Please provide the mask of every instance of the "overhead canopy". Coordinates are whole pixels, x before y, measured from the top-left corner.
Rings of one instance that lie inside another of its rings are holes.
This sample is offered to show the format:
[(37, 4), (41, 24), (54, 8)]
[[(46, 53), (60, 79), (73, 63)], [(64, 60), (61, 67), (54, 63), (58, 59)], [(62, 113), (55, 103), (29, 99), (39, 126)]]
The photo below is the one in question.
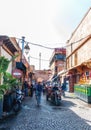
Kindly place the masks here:
[(15, 51), (16, 53), (17, 50), (13, 43), (11, 41), (9, 37), (7, 36), (2, 36), (1, 34), (0, 39), (1, 42), (2, 40), (2, 47), (3, 45), (8, 48), (8, 51), (9, 49), (12, 53), (13, 55)]
[(90, 59), (86, 61), (82, 64), (88, 67), (89, 68), (91, 68), (91, 59)]
[(16, 62), (16, 68), (21, 70), (26, 71), (26, 69), (25, 65), (21, 62)]

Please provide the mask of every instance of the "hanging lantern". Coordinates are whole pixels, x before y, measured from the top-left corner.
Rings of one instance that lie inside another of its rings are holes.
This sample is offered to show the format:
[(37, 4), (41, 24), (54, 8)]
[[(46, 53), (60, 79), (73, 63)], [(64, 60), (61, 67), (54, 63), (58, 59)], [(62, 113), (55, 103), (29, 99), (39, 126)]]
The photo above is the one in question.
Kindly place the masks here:
[(27, 43), (24, 48), (26, 55), (29, 53), (30, 49), (29, 45), (27, 44), (29, 43)]

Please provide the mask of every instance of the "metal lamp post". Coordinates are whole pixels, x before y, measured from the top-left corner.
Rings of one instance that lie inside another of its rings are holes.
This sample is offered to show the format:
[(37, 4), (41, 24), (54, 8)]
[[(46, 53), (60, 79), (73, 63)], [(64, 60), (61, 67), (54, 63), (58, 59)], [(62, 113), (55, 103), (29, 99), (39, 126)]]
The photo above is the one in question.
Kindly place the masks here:
[[(25, 49), (25, 53), (28, 54), (30, 50), (30, 47), (27, 45), (29, 44), (25, 42), (25, 38), (26, 37), (22, 36), (22, 42), (21, 40), (22, 45), (22, 49), (21, 53), (22, 51), (21, 56), (21, 62), (25, 62), (24, 58), (25, 60), (24, 56), (23, 58), (24, 52)], [(23, 79), (25, 78), (24, 76)], [(26, 45), (24, 44), (26, 43)], [(24, 45), (25, 45), (25, 46), (24, 47)]]
[(26, 37), (22, 36), (22, 58), (20, 59), (23, 59), (24, 49), (25, 51), (25, 53), (28, 54), (30, 50), (30, 46), (29, 48), (28, 43), (27, 43), (24, 48), (25, 38)]
[(21, 60), (22, 62), (24, 50), (24, 42), (25, 38), (26, 37), (22, 36), (22, 49)]

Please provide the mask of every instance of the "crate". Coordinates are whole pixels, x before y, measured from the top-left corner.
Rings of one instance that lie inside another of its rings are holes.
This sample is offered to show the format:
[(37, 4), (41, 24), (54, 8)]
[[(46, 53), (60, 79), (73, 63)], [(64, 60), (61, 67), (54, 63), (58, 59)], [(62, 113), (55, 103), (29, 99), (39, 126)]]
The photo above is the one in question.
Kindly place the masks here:
[(82, 100), (88, 103), (91, 103), (91, 85), (85, 84), (77, 84), (75, 85), (74, 86), (74, 92), (77, 97)]

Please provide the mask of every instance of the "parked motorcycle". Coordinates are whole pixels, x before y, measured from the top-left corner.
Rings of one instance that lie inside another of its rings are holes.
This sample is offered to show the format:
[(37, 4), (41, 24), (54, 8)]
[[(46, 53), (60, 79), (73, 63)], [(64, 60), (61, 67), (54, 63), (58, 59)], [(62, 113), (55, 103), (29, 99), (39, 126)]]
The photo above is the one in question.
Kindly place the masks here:
[(51, 99), (52, 103), (54, 103), (56, 105), (60, 105), (61, 103), (61, 89), (58, 88), (58, 90), (54, 90), (51, 94)]
[(16, 113), (17, 112), (21, 109), (21, 105), (22, 101), (24, 98), (24, 94), (19, 88), (17, 89), (16, 90), (16, 97), (13, 102), (13, 109)]
[(4, 117), (12, 114), (15, 112), (15, 113), (19, 111), (21, 108), (21, 104), (24, 97), (22, 96), (24, 96), (22, 92), (19, 88), (14, 88), (14, 91), (11, 92), (4, 95), (3, 108), (3, 115)]

